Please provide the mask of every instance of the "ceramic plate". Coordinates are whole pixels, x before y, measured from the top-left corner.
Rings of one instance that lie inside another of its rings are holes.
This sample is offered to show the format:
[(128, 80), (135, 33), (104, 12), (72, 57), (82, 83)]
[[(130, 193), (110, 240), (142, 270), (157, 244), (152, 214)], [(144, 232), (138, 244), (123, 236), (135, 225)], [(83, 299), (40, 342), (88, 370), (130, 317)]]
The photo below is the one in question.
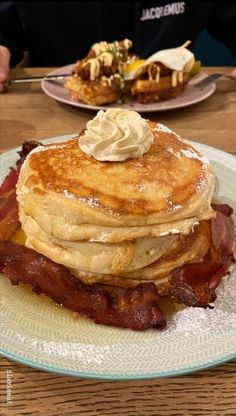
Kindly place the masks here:
[[(193, 86), (207, 75), (200, 73), (198, 75), (194, 76), (187, 86), (183, 94), (178, 97), (173, 99), (151, 104), (141, 104), (134, 100), (126, 103), (121, 104), (116, 103), (108, 105), (94, 106), (81, 103), (71, 98), (70, 92), (63, 87), (65, 80), (47, 81), (42, 81), (42, 88), (45, 93), (58, 101), (74, 106), (90, 110), (94, 110), (105, 109), (119, 106), (120, 108), (131, 109), (140, 112), (154, 112), (175, 109), (195, 104), (204, 100), (214, 93), (216, 86), (214, 82), (203, 89), (198, 89)], [(57, 75), (70, 73), (75, 65), (68, 65), (52, 71), (49, 75)]]
[[(169, 318), (167, 328), (160, 332), (156, 330), (150, 330), (143, 332), (138, 332), (97, 325), (86, 319), (79, 317), (54, 303), (43, 295), (37, 296), (26, 286), (12, 286), (6, 277), (0, 275), (0, 285), (1, 301), (0, 305), (1, 347), (1, 353), (8, 358), (39, 369), (52, 372), (86, 378), (109, 379), (115, 380), (124, 379), (141, 379), (174, 376), (204, 369), (219, 364), (236, 357), (236, 272), (234, 269), (230, 277), (225, 277), (218, 291), (218, 295), (214, 309), (186, 308), (177, 311)], [(216, 196), (219, 200), (230, 204), (236, 212), (236, 158), (217, 149), (192, 142), (212, 162), (217, 179)], [(16, 148), (1, 156), (1, 173), (3, 177), (17, 159)], [(70, 136), (50, 139), (50, 141), (65, 139)]]

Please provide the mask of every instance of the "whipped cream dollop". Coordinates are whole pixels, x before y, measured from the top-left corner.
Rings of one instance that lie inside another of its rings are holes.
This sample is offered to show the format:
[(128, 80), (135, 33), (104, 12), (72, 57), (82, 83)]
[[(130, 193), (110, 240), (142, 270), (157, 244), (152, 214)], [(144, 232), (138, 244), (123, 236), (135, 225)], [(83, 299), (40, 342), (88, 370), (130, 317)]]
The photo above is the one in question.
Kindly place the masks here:
[(87, 123), (85, 132), (79, 139), (79, 146), (82, 151), (100, 161), (113, 161), (118, 162), (123, 161), (129, 158), (135, 158), (140, 157), (149, 150), (154, 138), (152, 133), (146, 121), (137, 112), (119, 108), (113, 108), (105, 111), (100, 110), (94, 118)]

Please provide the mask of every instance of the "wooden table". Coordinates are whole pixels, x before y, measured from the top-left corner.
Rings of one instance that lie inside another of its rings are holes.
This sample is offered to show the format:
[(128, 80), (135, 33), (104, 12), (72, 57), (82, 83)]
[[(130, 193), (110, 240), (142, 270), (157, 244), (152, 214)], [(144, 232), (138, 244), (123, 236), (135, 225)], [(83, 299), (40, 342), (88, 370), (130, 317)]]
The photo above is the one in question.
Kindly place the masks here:
[[(146, 381), (127, 381), (111, 382), (79, 379), (47, 373), (18, 364), (2, 357), (1, 364), (1, 409), (0, 414), (5, 416), (40, 415), (113, 416), (118, 415), (134, 416), (210, 415), (208, 416), (236, 415), (236, 360), (193, 375)], [(94, 114), (93, 112), (85, 111), (59, 103), (48, 97), (42, 92), (39, 83), (10, 86), (7, 93), (0, 94), (0, 140), (1, 152), (11, 148), (29, 139), (41, 139), (80, 131)], [(223, 78), (217, 81), (217, 89), (213, 96), (198, 104), (181, 110), (148, 114), (149, 118), (167, 125), (183, 137), (211, 145), (236, 155), (236, 81)], [(14, 69), (11, 76), (20, 76), (46, 74), (50, 69)], [(6, 403), (6, 375), (11, 373), (12, 391), (12, 405)], [(204, 72), (229, 72), (230, 68), (206, 68)]]

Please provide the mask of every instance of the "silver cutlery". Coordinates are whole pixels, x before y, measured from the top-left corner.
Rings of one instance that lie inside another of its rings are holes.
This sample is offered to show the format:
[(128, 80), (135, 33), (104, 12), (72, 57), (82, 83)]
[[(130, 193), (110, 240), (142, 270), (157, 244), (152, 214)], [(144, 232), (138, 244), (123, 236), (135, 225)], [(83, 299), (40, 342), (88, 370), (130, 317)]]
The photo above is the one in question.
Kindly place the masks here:
[[(38, 76), (28, 77), (14, 78), (10, 78), (8, 81), (9, 84), (18, 83), (38, 82), (44, 80), (48, 81), (53, 80), (61, 80), (67, 77), (73, 75), (70, 73), (67, 74)], [(232, 79), (234, 79), (230, 74), (216, 73), (206, 76), (207, 77), (192, 85), (195, 87), (200, 89), (205, 87), (217, 80), (219, 78), (224, 76), (225, 77)]]
[(235, 79), (229, 74), (215, 73), (206, 77), (200, 81), (195, 84), (193, 84), (193, 86), (200, 89), (205, 87), (217, 80), (219, 78), (224, 76), (225, 77), (232, 79)]
[(23, 83), (32, 82), (36, 82), (44, 80), (58, 80), (63, 79), (67, 77), (73, 75), (70, 73), (68, 74), (55, 75), (41, 76), (28, 77), (14, 78), (10, 78), (8, 81), (9, 84), (16, 83)]

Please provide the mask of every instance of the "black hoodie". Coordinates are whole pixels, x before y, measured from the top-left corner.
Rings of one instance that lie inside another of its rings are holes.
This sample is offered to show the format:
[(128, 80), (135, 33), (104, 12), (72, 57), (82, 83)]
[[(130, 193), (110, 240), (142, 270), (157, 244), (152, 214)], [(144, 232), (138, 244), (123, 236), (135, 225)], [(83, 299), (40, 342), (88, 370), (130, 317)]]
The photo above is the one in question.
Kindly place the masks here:
[(193, 42), (202, 29), (206, 28), (213, 37), (222, 42), (236, 55), (236, 1), (223, 2), (197, 1), (175, 2), (167, 1), (31, 1), (25, 2), (0, 2), (0, 44), (6, 45), (10, 49), (12, 56), (12, 66), (21, 59), (23, 50), (28, 50), (30, 54), (30, 66), (59, 66), (71, 63), (85, 56), (93, 43), (103, 40), (111, 41), (129, 38), (133, 41), (133, 52), (144, 58), (161, 49), (179, 46), (189, 39)]

